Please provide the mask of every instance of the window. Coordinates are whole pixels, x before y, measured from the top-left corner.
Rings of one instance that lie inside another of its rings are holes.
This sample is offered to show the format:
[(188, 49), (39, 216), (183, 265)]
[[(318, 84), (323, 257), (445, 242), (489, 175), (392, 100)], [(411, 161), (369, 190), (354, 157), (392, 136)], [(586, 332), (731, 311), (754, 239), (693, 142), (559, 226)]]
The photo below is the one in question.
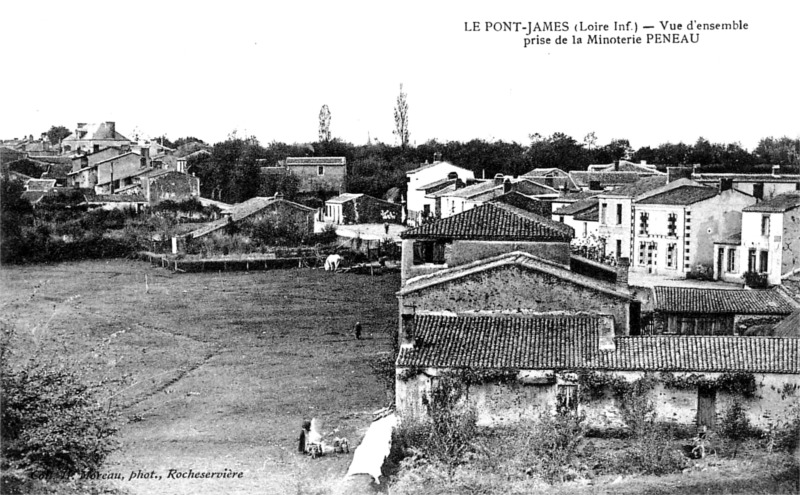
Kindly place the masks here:
[(430, 204), (424, 204), (423, 207), (422, 215), (423, 219), (427, 219), (430, 215)]
[(617, 203), (616, 208), (616, 224), (621, 226), (622, 222), (622, 205)]
[(414, 255), (413, 264), (417, 265), (429, 263), (434, 264), (445, 264), (445, 242), (427, 241), (418, 241), (413, 243), (413, 253)]
[(601, 204), (600, 215), (600, 223), (604, 225), (607, 223), (607, 203), (603, 203)]
[(751, 272), (755, 272), (756, 268), (756, 250), (754, 249), (749, 249), (748, 254), (748, 271)]
[(675, 269), (677, 266), (675, 253), (676, 253), (676, 243), (671, 243), (667, 245), (667, 267), (670, 268)]
[(651, 265), (655, 264), (657, 256), (657, 244), (654, 242), (652, 242), (647, 245), (647, 265)]
[(727, 272), (736, 272), (736, 248), (729, 248), (727, 254)]
[(318, 166), (318, 172), (317, 172), (319, 176), (323, 176), (324, 174), (324, 166)]
[(645, 263), (645, 256), (646, 244), (645, 242), (641, 242), (639, 243), (638, 264), (640, 265), (644, 265)]
[(641, 214), (640, 212), (639, 234), (646, 235), (648, 234), (648, 226), (649, 214), (644, 212), (642, 212)]
[(668, 216), (668, 223), (667, 228), (669, 236), (677, 236), (677, 214), (671, 212)]
[(561, 411), (577, 411), (578, 405), (578, 392), (577, 385), (565, 384), (557, 386), (557, 408)]
[(618, 239), (617, 241), (616, 239), (616, 258), (620, 258), (622, 255), (622, 251), (621, 253), (622, 247), (622, 241)]
[(768, 270), (768, 252), (766, 251), (760, 251), (759, 256), (759, 272), (762, 273), (766, 273)]
[(760, 183), (757, 183), (753, 184), (753, 196), (758, 199), (763, 199), (764, 195), (764, 183), (758, 182)]
[(770, 226), (770, 219), (769, 215), (763, 215), (761, 219), (761, 236), (767, 237), (769, 236)]
[(559, 218), (559, 222), (562, 223), (564, 223), (564, 216), (560, 216)]
[(583, 222), (583, 236), (584, 238), (588, 236), (588, 222)]

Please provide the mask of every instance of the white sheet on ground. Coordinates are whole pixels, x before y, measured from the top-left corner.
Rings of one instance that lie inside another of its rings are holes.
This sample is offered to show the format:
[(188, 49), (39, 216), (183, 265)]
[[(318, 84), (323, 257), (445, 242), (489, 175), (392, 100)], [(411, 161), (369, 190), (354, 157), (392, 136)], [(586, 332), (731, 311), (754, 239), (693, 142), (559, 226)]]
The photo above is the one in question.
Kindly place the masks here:
[(347, 477), (358, 474), (369, 474), (378, 484), (383, 462), (390, 452), (391, 440), (391, 434), (393, 429), (397, 423), (396, 414), (391, 414), (372, 423), (366, 433), (363, 440), (355, 451), (352, 462), (347, 473)]

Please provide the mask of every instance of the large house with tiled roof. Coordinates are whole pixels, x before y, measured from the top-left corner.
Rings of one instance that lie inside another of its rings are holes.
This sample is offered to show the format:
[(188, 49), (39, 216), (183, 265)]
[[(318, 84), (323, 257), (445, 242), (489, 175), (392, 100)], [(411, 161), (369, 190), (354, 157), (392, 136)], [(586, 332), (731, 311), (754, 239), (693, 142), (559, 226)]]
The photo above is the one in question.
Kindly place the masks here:
[(760, 200), (769, 200), (775, 196), (800, 190), (800, 174), (781, 173), (780, 167), (775, 165), (771, 174), (761, 173), (755, 174), (717, 173), (704, 173), (695, 171), (691, 176), (692, 179), (702, 184), (714, 187), (721, 183), (725, 183), (732, 188), (753, 196)]
[(736, 290), (695, 288), (671, 286), (656, 286), (653, 290), (653, 307), (655, 318), (654, 332), (673, 335), (735, 335), (740, 333), (740, 325), (748, 320), (769, 321), (777, 322), (796, 311), (800, 306), (777, 290)]
[[(481, 424), (500, 424), (530, 419), (555, 410), (558, 405), (585, 412), (590, 425), (598, 427), (622, 425), (619, 405), (610, 391), (583, 389), (589, 384), (580, 377), (594, 374), (631, 383), (648, 375), (655, 384), (647, 393), (654, 403), (657, 421), (714, 427), (717, 419), (733, 401), (741, 402), (752, 424), (761, 427), (789, 418), (799, 399), (785, 390), (794, 388), (800, 376), (800, 339), (765, 337), (715, 336), (623, 336), (615, 334), (607, 316), (587, 314), (478, 314), (411, 312), (402, 315), (400, 335), (401, 347), (396, 365), (396, 408), (402, 420), (425, 417), (424, 399), (442, 376), (448, 374), (469, 381), (469, 402), (477, 410)], [(751, 377), (756, 389), (754, 396), (744, 396), (733, 387), (725, 386), (734, 377)]]
[(696, 183), (675, 181), (675, 183), (639, 197), (633, 203), (633, 224), (631, 270), (635, 272), (677, 277), (696, 276), (712, 277), (714, 259), (713, 244), (716, 240), (727, 238), (740, 230), (743, 209), (756, 203), (756, 198), (733, 189), (721, 189), (696, 185)]
[(431, 218), (432, 202), (425, 196), (436, 191), (436, 187), (442, 181), (459, 179), (464, 185), (475, 178), (472, 171), (442, 160), (438, 154), (433, 163), (426, 163), (421, 166), (406, 172), (407, 192), (407, 221), (409, 225), (414, 226), (419, 225), (424, 219)]
[(117, 132), (115, 122), (109, 121), (94, 124), (78, 123), (72, 133), (61, 141), (61, 148), (63, 153), (71, 153), (80, 151), (89, 152), (95, 152), (105, 148), (118, 148), (126, 146), (130, 146), (131, 142), (128, 138)]
[(414, 276), (460, 265), (506, 252), (521, 250), (569, 266), (569, 243), (574, 231), (569, 227), (528, 211), (504, 203), (488, 203), (462, 213), (406, 230), (402, 235), (402, 281)]
[(762, 279), (768, 285), (780, 285), (784, 279), (800, 272), (800, 191), (792, 191), (752, 205), (743, 209), (740, 231), (715, 242), (714, 251), (715, 260), (714, 267), (715, 279), (741, 283), (746, 272), (760, 277), (750, 281)]

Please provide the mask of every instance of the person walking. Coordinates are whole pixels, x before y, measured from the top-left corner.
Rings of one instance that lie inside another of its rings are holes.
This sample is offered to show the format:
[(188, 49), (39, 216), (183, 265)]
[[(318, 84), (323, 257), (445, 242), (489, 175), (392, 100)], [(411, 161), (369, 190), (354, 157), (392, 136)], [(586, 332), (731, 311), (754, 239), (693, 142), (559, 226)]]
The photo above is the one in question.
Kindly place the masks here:
[(385, 222), (384, 226), (385, 230), (385, 234), (388, 235), (389, 233), (389, 226), (388, 222)]
[(362, 327), (360, 323), (361, 322), (356, 322), (354, 329), (355, 337), (358, 341), (361, 339)]

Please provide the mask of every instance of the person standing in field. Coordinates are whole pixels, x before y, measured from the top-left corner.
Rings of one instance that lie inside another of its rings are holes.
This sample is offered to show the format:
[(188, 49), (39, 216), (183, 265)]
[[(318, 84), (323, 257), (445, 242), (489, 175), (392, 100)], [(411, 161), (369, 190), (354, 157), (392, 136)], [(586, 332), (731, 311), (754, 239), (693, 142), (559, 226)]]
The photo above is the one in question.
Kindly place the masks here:
[(355, 337), (358, 340), (362, 339), (361, 338), (362, 327), (360, 323), (361, 322), (356, 322), (354, 329)]

